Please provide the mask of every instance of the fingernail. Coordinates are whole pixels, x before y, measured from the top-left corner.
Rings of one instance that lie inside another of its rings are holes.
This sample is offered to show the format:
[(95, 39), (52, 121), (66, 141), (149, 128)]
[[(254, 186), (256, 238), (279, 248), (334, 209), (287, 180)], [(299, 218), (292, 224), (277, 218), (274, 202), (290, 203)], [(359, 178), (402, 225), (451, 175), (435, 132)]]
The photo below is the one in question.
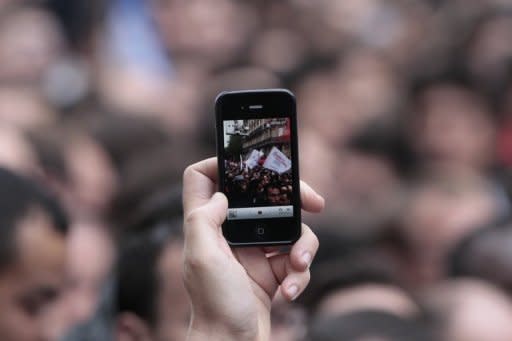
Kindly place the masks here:
[(212, 201), (216, 201), (221, 199), (224, 195), (220, 192), (216, 192), (211, 198), (210, 200)]
[(294, 300), (296, 297), (298, 293), (298, 286), (295, 284), (291, 284), (293, 285), (288, 286), (287, 291), (290, 298), (291, 296), (291, 300)]
[(312, 256), (310, 252), (308, 251), (304, 251), (302, 254), (301, 258), (304, 263), (309, 267), (311, 263), (312, 259)]
[(322, 195), (318, 194), (317, 195), (317, 196), (319, 199), (320, 200), (324, 203), (322, 204), (325, 204), (325, 199)]

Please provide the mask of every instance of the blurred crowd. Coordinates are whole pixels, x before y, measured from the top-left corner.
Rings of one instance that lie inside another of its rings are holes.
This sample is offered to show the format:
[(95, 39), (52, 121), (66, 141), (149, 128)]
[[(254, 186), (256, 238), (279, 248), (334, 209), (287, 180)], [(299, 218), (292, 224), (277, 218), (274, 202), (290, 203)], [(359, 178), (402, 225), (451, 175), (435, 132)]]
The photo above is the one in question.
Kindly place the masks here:
[[(0, 0), (0, 230), (0, 340), (183, 340), (191, 310), (181, 279), (181, 176), (186, 165), (216, 153), (213, 101), (218, 91), (283, 87), (297, 94), (301, 178), (326, 197), (326, 212), (318, 217), (303, 216), (319, 236), (321, 248), (311, 268), (311, 284), (302, 297), (291, 304), (277, 298), (273, 312), (273, 341), (386, 340), (512, 341), (512, 2), (508, 0), (287, 0), (283, 1), (215, 0)], [(2, 229), (15, 221), (15, 231)]]
[(226, 161), (225, 171), (226, 183), (224, 190), (231, 200), (230, 204), (236, 207), (260, 206), (269, 205), (288, 205), (291, 203), (292, 187), (292, 181), (290, 172), (279, 174), (276, 172), (258, 165), (251, 168), (240, 169), (240, 162)]

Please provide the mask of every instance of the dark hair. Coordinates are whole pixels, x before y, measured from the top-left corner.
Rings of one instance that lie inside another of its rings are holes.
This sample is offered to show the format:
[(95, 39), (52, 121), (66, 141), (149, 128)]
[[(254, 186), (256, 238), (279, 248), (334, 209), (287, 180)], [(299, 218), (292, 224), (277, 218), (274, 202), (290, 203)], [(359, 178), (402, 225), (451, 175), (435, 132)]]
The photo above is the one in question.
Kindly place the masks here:
[(31, 209), (40, 209), (51, 219), (52, 225), (58, 232), (65, 234), (68, 227), (68, 223), (66, 215), (56, 200), (37, 185), (30, 180), (4, 169), (0, 168), (0, 187), (2, 191), (0, 197), (0, 270), (11, 262), (15, 256), (15, 247), (14, 242), (16, 227), (18, 222), (29, 213)]
[(365, 284), (376, 284), (402, 288), (395, 279), (395, 275), (390, 266), (383, 262), (374, 260), (377, 254), (368, 253), (368, 254), (361, 253), (348, 256), (343, 259), (324, 263), (312, 270), (312, 280), (306, 291), (301, 296), (299, 300), (311, 314), (314, 314), (322, 301), (331, 294), (339, 290), (350, 289)]
[(103, 110), (103, 114), (92, 115), (84, 119), (80, 123), (84, 125), (87, 132), (107, 153), (117, 171), (122, 173), (126, 164), (136, 156), (145, 154), (154, 149), (171, 143), (171, 137), (157, 121), (144, 117), (135, 116), (128, 113), (112, 113), (105, 110), (100, 108), (100, 112)]
[(82, 46), (83, 42), (89, 42), (97, 27), (101, 25), (104, 19), (108, 2), (104, 2), (100, 0), (77, 0), (73, 1), (57, 0), (48, 0), (46, 3), (47, 7), (54, 13), (60, 24), (67, 39), (68, 44), (75, 50), (84, 50), (88, 46)]
[(159, 285), (158, 262), (165, 248), (173, 240), (182, 241), (181, 221), (162, 220), (149, 227), (131, 231), (121, 240), (117, 266), (116, 280), (117, 284), (116, 313), (132, 312), (152, 325), (156, 322), (157, 304), (160, 290)]
[(390, 313), (367, 310), (342, 315), (332, 318), (319, 319), (311, 325), (309, 341), (335, 341), (339, 340), (350, 341), (357, 341), (367, 337), (369, 338), (374, 337), (379, 340), (394, 341), (421, 341), (434, 340), (432, 333), (426, 322), (413, 319), (406, 319)]
[(35, 152), (40, 166), (45, 175), (55, 178), (64, 183), (67, 183), (70, 179), (68, 167), (66, 164), (63, 141), (68, 141), (67, 135), (57, 125), (44, 128), (40, 128), (34, 131), (27, 132), (27, 140)]
[[(508, 259), (507, 254), (507, 247), (505, 243), (509, 241), (510, 236), (504, 234), (512, 232), (511, 217), (506, 217), (498, 219), (490, 224), (481, 228), (477, 229), (459, 242), (448, 255), (445, 263), (447, 267), (447, 274), (451, 277), (472, 277), (484, 279), (502, 287), (509, 292), (512, 288), (512, 279), (508, 263), (503, 263), (503, 259)], [(498, 244), (494, 243), (491, 245), (485, 243), (488, 237), (493, 237), (493, 235), (501, 241)]]
[(357, 131), (348, 140), (345, 145), (348, 149), (364, 155), (378, 157), (387, 161), (399, 175), (409, 175), (416, 165), (417, 161), (416, 156), (411, 148), (407, 143), (402, 125), (397, 120), (386, 118), (386, 120), (378, 119), (370, 122)]
[(310, 314), (314, 314), (322, 301), (331, 294), (338, 290), (353, 288), (359, 285), (368, 284), (374, 284), (387, 285), (402, 288), (396, 268), (383, 253), (374, 250), (375, 246), (373, 242), (351, 239), (328, 225), (324, 225), (323, 228), (318, 229), (317, 234), (320, 243), (320, 247), (310, 269), (311, 273), (311, 281), (304, 293), (298, 298), (298, 302), (302, 303)]
[(182, 212), (181, 193), (176, 186), (170, 186), (141, 202), (129, 223), (119, 231), (119, 250), (116, 271), (116, 280), (117, 286), (115, 308), (117, 313), (126, 312), (131, 312), (153, 325), (156, 321), (156, 305), (159, 295), (159, 285), (158, 262), (166, 246), (173, 240), (182, 242), (183, 238), (181, 226)]

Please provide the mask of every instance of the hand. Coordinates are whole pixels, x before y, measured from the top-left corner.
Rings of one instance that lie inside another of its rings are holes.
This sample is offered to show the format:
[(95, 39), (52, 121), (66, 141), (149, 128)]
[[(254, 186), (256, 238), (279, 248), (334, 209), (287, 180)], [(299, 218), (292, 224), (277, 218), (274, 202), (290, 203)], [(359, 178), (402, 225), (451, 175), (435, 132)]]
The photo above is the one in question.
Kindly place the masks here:
[[(293, 300), (304, 290), (310, 279), (309, 267), (318, 247), (318, 240), (308, 226), (302, 224), (302, 235), (292, 248), (289, 254), (276, 254), (277, 248), (259, 248), (255, 247), (231, 249), (222, 234), (221, 226), (226, 217), (228, 205), (226, 197), (221, 193), (215, 193), (217, 187), (217, 158), (211, 158), (188, 167), (184, 173), (183, 199), (185, 244), (184, 253), (184, 281), (192, 303), (192, 319), (189, 334), (189, 340), (268, 340), (270, 331), (270, 312), (272, 299), (280, 289), (286, 299)], [(324, 205), (324, 199), (304, 183), (301, 183), (301, 198), (303, 209), (312, 212), (320, 212)]]

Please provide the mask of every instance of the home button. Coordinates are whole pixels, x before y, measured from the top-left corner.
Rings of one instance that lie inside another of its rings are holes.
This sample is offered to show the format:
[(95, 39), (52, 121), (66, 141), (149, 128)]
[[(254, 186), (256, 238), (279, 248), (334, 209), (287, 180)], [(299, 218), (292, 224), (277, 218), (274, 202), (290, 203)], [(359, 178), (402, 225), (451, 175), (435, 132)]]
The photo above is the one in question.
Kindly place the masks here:
[(261, 236), (265, 234), (265, 228), (262, 226), (257, 226), (256, 229), (256, 233)]

